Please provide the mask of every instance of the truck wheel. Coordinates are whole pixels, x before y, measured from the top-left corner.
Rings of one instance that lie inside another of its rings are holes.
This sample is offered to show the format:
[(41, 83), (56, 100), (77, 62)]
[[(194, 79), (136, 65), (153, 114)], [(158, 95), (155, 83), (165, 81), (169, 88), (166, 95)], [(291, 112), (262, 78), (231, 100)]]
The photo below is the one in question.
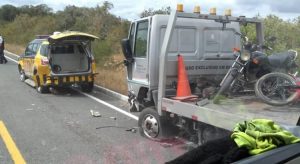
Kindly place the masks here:
[(164, 130), (167, 122), (165, 117), (164, 116), (160, 116), (154, 107), (146, 107), (140, 114), (138, 122), (139, 130), (141, 136), (148, 138), (152, 140), (157, 140), (162, 139)]
[(94, 85), (94, 83), (92, 82), (90, 82), (86, 84), (82, 84), (81, 87), (81, 91), (84, 92), (88, 93), (92, 92)]
[(49, 88), (45, 86), (37, 86), (36, 89), (38, 93), (43, 93), (41, 94), (45, 93), (49, 93)]

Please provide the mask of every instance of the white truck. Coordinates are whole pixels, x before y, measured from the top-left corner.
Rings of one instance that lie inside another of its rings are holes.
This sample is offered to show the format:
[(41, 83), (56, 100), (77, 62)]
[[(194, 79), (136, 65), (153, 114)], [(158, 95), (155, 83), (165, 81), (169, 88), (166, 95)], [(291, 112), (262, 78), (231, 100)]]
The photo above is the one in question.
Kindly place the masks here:
[[(170, 129), (181, 130), (188, 134), (193, 141), (197, 143), (205, 142), (208, 138), (213, 139), (218, 137), (232, 129), (236, 123), (255, 118), (264, 118), (273, 120), (278, 123), (284, 125), (299, 125), (299, 107), (293, 106), (275, 107), (264, 104), (251, 95), (244, 95), (223, 101), (219, 104), (213, 104), (211, 100), (206, 98), (204, 93), (218, 88), (220, 83), (235, 59), (232, 48), (241, 48), (241, 38), (235, 33), (240, 33), (240, 25), (254, 24), (256, 28), (256, 43), (261, 46), (264, 42), (263, 25), (261, 20), (255, 18), (235, 17), (228, 15), (223, 16), (214, 14), (186, 13), (178, 11), (174, 11), (169, 15), (156, 15), (133, 21), (130, 28), (128, 38), (122, 40), (122, 46), (125, 57), (124, 63), (127, 67), (128, 89), (129, 103), (131, 104), (130, 111), (140, 111), (139, 120), (140, 134), (151, 139), (158, 139), (165, 136), (170, 135)], [(180, 54), (184, 57), (184, 62), (193, 95), (198, 95), (200, 99), (196, 102), (185, 102), (173, 99), (176, 95), (177, 71), (177, 55)]]

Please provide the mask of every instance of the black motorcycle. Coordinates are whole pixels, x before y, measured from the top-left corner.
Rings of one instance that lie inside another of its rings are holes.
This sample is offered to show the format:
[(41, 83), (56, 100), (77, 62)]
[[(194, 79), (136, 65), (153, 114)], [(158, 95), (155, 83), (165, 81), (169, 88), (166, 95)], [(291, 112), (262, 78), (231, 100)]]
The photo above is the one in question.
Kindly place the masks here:
[(261, 50), (272, 50), (271, 48), (265, 45), (259, 45), (253, 44), (249, 42), (247, 37), (242, 37), (244, 42), (241, 50), (234, 48), (234, 54), (236, 59), (227, 73), (223, 79), (220, 84), (220, 88), (214, 98), (213, 102), (217, 104), (222, 97), (227, 96), (224, 94), (234, 94), (242, 92), (246, 90), (255, 90), (256, 95), (260, 98), (265, 102), (271, 105), (285, 105), (293, 101), (297, 95), (296, 90), (297, 86), (296, 85), (295, 78), (296, 74), (290, 74), (295, 71), (297, 67), (295, 60), (297, 56), (297, 52), (293, 50), (290, 50), (286, 52), (276, 53), (268, 56)]

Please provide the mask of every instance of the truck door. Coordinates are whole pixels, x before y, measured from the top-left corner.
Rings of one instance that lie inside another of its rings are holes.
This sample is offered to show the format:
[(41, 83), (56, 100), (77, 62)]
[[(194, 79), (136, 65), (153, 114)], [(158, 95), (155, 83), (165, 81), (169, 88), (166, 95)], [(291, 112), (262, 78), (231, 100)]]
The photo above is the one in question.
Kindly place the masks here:
[[(132, 64), (132, 70), (130, 74), (129, 72), (129, 80), (130, 80), (141, 83), (145, 85), (147, 85), (149, 80), (148, 73), (148, 62), (147, 58), (148, 50), (149, 30), (149, 21), (148, 19), (144, 19), (133, 24), (132, 28), (131, 28), (130, 39), (132, 39), (131, 37), (134, 37), (134, 42), (131, 42), (131, 43), (133, 50), (133, 55), (134, 61)], [(133, 33), (134, 28), (136, 32), (134, 36), (132, 35)]]

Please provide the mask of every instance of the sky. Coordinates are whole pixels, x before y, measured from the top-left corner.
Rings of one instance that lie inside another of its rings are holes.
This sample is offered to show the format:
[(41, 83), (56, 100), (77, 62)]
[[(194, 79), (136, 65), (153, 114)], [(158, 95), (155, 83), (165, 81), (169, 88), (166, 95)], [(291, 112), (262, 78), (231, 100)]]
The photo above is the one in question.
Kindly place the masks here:
[[(115, 15), (119, 16), (124, 19), (133, 20), (138, 18), (140, 13), (146, 9), (152, 8), (153, 9), (158, 9), (169, 6), (173, 9), (176, 9), (176, 4), (181, 3), (184, 5), (184, 12), (192, 12), (195, 5), (200, 5), (201, 9), (201, 13), (208, 13), (209, 9), (213, 7), (217, 7), (217, 14), (223, 15), (225, 9), (232, 9), (232, 16), (242, 16), (253, 17), (259, 14), (260, 16), (264, 17), (267, 15), (272, 14), (276, 15), (285, 20), (291, 20), (299, 16), (300, 16), (300, 6), (299, 8), (300, 0), (107, 0), (115, 5), (111, 11)], [(54, 10), (54, 11), (63, 10), (65, 6), (74, 5), (80, 7), (94, 7), (97, 5), (102, 5), (105, 0), (65, 0), (61, 1), (53, 0), (1, 0), (0, 5), (9, 4), (16, 6), (46, 4)]]

